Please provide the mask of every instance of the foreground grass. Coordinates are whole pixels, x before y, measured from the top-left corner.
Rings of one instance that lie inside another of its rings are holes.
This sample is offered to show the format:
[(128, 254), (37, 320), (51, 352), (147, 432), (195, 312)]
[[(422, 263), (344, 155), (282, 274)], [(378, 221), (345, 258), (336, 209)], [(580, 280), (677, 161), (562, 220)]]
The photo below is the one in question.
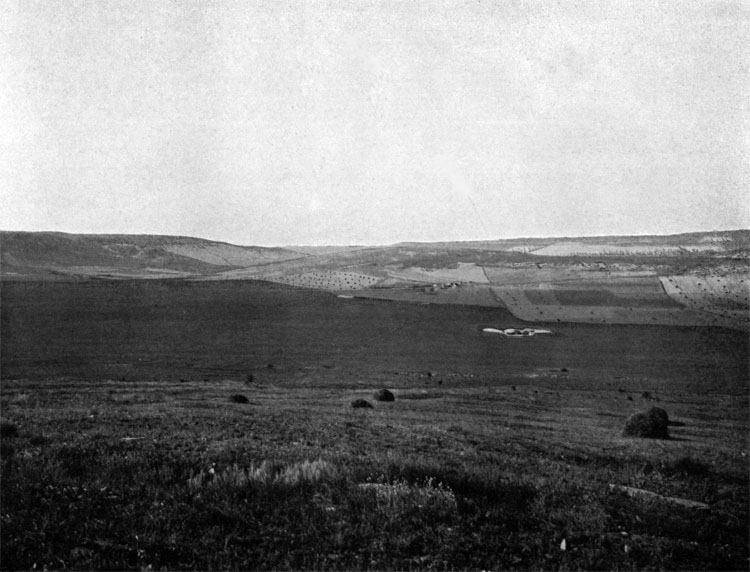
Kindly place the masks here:
[[(629, 402), (623, 392), (549, 391), (542, 387), (480, 386), (480, 379), (473, 385), (395, 389), (398, 399), (369, 411), (350, 410), (348, 402), (354, 395), (371, 396), (356, 386), (322, 389), (262, 385), (249, 388), (238, 382), (213, 383), (5, 382), (3, 389), (1, 568), (6, 569), (556, 569), (747, 569), (748, 501), (746, 402), (726, 396), (702, 397), (698, 408), (689, 396), (662, 396), (661, 404), (684, 419), (671, 441), (628, 440), (619, 436)], [(608, 485), (625, 485), (708, 503), (709, 510), (689, 509), (656, 499), (630, 498)], [(239, 390), (249, 397), (248, 404), (231, 402)]]

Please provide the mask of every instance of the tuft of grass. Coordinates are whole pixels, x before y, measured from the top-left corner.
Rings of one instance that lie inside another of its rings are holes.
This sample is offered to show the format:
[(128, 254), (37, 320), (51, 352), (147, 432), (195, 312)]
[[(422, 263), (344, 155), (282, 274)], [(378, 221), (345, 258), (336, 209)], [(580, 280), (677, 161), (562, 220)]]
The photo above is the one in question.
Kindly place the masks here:
[(187, 488), (194, 492), (204, 489), (239, 489), (251, 486), (283, 485), (296, 486), (305, 483), (309, 484), (336, 477), (338, 472), (335, 466), (324, 460), (319, 459), (312, 461), (304, 461), (287, 465), (276, 462), (264, 461), (257, 466), (252, 464), (247, 467), (242, 467), (235, 463), (223, 469), (217, 470), (215, 465), (200, 471), (187, 480)]
[(452, 512), (457, 510), (456, 496), (450, 487), (430, 476), (421, 484), (412, 484), (404, 479), (388, 482), (381, 479), (374, 482), (369, 480), (358, 485), (360, 489), (374, 494), (377, 508), (392, 518), (397, 518), (407, 511), (417, 509), (441, 509), (448, 512)]

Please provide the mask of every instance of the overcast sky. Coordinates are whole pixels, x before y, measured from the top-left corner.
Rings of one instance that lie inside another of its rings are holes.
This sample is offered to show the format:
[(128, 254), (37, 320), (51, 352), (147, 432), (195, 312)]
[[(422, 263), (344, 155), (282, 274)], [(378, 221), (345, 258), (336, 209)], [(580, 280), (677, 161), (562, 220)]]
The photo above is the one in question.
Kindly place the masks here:
[(243, 244), (351, 244), (546, 236), (664, 233), (750, 227), (750, 3), (703, 1), (617, 1), (327, 2), (148, 0), (0, 0), (0, 229), (192, 235)]

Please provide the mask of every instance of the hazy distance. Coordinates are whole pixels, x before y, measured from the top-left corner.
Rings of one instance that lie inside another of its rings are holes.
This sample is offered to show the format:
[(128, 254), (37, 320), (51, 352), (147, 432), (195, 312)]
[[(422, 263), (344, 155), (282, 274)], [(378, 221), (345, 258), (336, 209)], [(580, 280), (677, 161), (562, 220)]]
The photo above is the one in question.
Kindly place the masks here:
[(0, 12), (0, 228), (14, 230), (191, 235), (241, 244), (383, 244), (406, 240), (433, 241), (542, 236), (668, 233), (750, 227), (749, 4), (741, 1), (629, 2), (203, 2), (167, 0), (39, 2), (23, 0), (3, 2)]

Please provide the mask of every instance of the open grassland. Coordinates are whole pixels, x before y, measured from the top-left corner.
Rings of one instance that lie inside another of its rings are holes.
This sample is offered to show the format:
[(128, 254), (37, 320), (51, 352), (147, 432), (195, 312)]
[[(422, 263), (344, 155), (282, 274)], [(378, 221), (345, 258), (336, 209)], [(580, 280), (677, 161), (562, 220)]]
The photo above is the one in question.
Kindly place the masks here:
[[(503, 308), (420, 305), (355, 299), (253, 282), (116, 281), (69, 283), (2, 283), (2, 469), (1, 561), (2, 569), (306, 569), (746, 569), (748, 564), (748, 339), (742, 332), (715, 328), (549, 324), (554, 335), (515, 340), (481, 333), (481, 327), (525, 327)], [(666, 409), (672, 422), (668, 441), (621, 437), (626, 417), (655, 405)], [(393, 391), (395, 402), (379, 402), (372, 397), (382, 387)], [(668, 497), (704, 503), (708, 508), (692, 508), (670, 501)], [(367, 399), (373, 409), (351, 409), (354, 399)], [(663, 496), (630, 495), (624, 486)]]

